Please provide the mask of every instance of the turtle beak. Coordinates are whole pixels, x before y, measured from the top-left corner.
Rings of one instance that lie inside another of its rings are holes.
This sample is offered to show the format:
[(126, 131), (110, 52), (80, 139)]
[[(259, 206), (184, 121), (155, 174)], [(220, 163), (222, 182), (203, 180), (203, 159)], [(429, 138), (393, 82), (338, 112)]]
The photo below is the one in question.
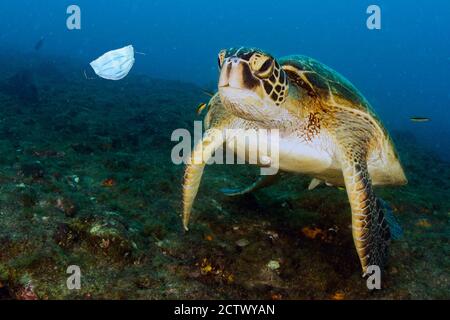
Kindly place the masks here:
[(231, 57), (225, 61), (221, 71), (218, 86), (219, 88), (230, 87), (238, 89), (243, 88), (244, 84), (242, 79), (243, 69), (243, 64), (239, 58), (235, 57)]
[(226, 60), (221, 70), (218, 85), (219, 89), (224, 87), (228, 87), (229, 85), (229, 78), (231, 71), (231, 66), (228, 62), (228, 60)]

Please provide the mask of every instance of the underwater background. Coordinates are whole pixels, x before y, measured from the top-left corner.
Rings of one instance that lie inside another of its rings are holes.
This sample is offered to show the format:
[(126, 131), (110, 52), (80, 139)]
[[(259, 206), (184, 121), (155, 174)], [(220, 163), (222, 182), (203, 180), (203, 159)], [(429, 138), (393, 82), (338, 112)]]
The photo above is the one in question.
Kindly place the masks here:
[[(0, 6), (0, 299), (369, 299), (450, 299), (450, 78), (450, 2), (444, 0), (424, 1), (237, 1), (116, 1), (4, 0)], [(323, 186), (308, 192), (309, 178), (295, 175), (286, 176), (279, 184), (235, 200), (224, 197), (220, 188), (246, 186), (258, 175), (257, 167), (208, 166), (194, 209), (190, 232), (183, 232), (180, 219), (183, 166), (173, 164), (170, 157), (174, 142), (169, 138), (176, 128), (193, 129), (193, 121), (203, 119), (195, 113), (196, 107), (210, 98), (203, 92), (216, 90), (218, 74), (217, 55), (222, 48), (256, 46), (278, 57), (293, 54), (309, 55), (343, 74), (365, 95), (392, 136), (409, 181), (407, 186), (376, 188), (376, 193), (391, 204), (405, 234), (393, 244), (383, 290), (370, 293), (365, 286), (351, 236), (349, 203), (345, 191)], [(140, 52), (129, 75), (118, 82), (97, 78), (88, 64), (104, 52), (131, 44)], [(381, 30), (368, 30), (366, 8), (373, 3), (381, 8)], [(81, 290), (69, 290), (66, 285), (69, 265), (78, 265), (82, 272)], [(67, 29), (67, 6), (74, 4), (81, 8), (81, 30)], [(425, 122), (413, 121), (415, 117), (427, 118)]]

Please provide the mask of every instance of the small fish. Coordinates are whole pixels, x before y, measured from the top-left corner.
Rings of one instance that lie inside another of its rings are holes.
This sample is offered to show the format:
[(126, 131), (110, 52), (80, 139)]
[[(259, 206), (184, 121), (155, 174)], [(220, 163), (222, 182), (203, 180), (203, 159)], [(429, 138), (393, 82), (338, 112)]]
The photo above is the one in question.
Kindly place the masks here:
[(205, 103), (200, 103), (197, 108), (196, 111), (199, 116), (202, 112), (207, 106), (207, 104)]
[(203, 89), (200, 91), (206, 95), (212, 97), (216, 94), (213, 92), (208, 91), (208, 90)]
[(431, 120), (430, 118), (424, 117), (412, 117), (409, 119), (413, 122), (427, 122)]
[(43, 37), (41, 37), (36, 43), (34, 47), (35, 51), (39, 51), (42, 47), (44, 43), (45, 38)]

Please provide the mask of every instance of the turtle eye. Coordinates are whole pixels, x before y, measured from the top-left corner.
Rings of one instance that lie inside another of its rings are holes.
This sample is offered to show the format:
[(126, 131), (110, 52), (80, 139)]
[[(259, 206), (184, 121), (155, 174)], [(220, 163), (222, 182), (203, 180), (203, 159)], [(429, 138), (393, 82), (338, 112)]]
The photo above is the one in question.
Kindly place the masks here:
[(269, 78), (271, 75), (274, 69), (274, 59), (268, 56), (258, 53), (256, 53), (250, 58), (249, 63), (251, 68), (254, 73), (260, 78)]
[(226, 50), (221, 50), (218, 55), (218, 64), (219, 68), (223, 68), (222, 67), (226, 54)]

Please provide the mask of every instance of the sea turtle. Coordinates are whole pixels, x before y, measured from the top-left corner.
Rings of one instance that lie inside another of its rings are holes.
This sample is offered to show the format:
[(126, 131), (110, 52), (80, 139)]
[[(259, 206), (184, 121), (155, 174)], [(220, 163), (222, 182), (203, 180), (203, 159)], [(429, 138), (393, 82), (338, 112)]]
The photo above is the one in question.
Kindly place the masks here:
[[(320, 181), (335, 186), (345, 186), (352, 210), (352, 231), (354, 242), (364, 275), (369, 265), (385, 266), (388, 246), (394, 232), (395, 222), (384, 202), (374, 195), (373, 185), (404, 185), (407, 180), (392, 142), (387, 132), (363, 95), (344, 77), (322, 63), (307, 56), (293, 55), (277, 59), (264, 51), (254, 48), (234, 48), (220, 51), (218, 58), (220, 73), (217, 94), (211, 98), (205, 121), (206, 131), (203, 140), (196, 145), (191, 156), (203, 161), (193, 161), (186, 167), (183, 192), (183, 221), (186, 231), (190, 214), (208, 155), (225, 143), (226, 135), (217, 134), (229, 128), (257, 129), (279, 129), (280, 134), (279, 151), (279, 168), (284, 171), (306, 174), (314, 178), (309, 188), (314, 188)], [(254, 185), (242, 190), (227, 192), (232, 195), (245, 193), (264, 186), (274, 179), (261, 177)]]

